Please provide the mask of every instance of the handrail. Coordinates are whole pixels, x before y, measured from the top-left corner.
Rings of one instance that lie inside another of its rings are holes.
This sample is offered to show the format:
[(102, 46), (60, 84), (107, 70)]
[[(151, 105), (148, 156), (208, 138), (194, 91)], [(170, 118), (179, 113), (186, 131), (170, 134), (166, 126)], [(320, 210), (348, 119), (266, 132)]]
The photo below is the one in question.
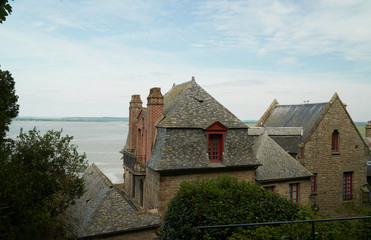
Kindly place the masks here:
[(130, 153), (134, 151), (126, 151), (126, 149), (123, 153), (123, 164), (134, 172), (142, 174), (146, 172), (146, 167), (144, 166), (145, 160), (145, 155), (135, 155), (132, 153)]

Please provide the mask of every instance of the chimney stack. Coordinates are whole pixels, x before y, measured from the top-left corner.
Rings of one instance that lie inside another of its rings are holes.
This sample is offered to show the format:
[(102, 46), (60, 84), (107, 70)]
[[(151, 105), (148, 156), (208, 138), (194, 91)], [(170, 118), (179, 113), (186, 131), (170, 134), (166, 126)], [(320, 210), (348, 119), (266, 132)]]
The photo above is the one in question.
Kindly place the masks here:
[(148, 146), (147, 144), (146, 150), (147, 148), (146, 158), (147, 156), (148, 160), (151, 154), (155, 136), (155, 125), (159, 120), (159, 119), (163, 117), (163, 104), (164, 98), (162, 94), (161, 93), (161, 89), (157, 87), (149, 89), (151, 90), (147, 98), (147, 107), (148, 117), (147, 121), (148, 131), (148, 137), (149, 141), (147, 141)]
[(365, 137), (370, 137), (371, 139), (371, 120), (369, 121), (368, 122), (365, 127)]
[(137, 95), (132, 95), (130, 103), (129, 112), (129, 124), (128, 143), (128, 149), (135, 149), (137, 140), (136, 123), (136, 119), (138, 115), (142, 109), (142, 100), (140, 99), (140, 95), (136, 94)]

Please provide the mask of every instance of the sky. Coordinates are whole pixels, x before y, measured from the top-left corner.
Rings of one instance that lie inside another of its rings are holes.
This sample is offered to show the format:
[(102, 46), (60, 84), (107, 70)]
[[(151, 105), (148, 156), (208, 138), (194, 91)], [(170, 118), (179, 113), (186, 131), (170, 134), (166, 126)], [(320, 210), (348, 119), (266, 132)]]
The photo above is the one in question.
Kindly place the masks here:
[(198, 84), (242, 120), (258, 120), (275, 98), (281, 104), (295, 104), (326, 102), (337, 92), (354, 121), (371, 121), (371, 1), (342, 0), (302, 1), (248, 1), (188, 1), (164, 0), (154, 1), (132, 0), (16, 0), (10, 2), (14, 11), (0, 27), (0, 60), (1, 70), (10, 70), (16, 82), (16, 92), (19, 96), (20, 116), (59, 117), (127, 117), (131, 95), (140, 94), (145, 106), (150, 87), (160, 87), (163, 94), (170, 90), (173, 84), (179, 84), (190, 80), (194, 76)]

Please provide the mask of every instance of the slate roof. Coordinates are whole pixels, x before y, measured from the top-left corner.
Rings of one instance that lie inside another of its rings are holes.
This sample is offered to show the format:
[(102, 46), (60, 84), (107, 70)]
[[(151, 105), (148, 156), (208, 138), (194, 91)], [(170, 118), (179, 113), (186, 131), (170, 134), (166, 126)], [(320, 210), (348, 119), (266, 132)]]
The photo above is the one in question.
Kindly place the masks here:
[(123, 232), (142, 229), (153, 228), (160, 226), (161, 222), (157, 213), (137, 214), (137, 210), (134, 205), (131, 204), (128, 197), (115, 187), (113, 185), (98, 168), (95, 164), (89, 167), (89, 168), (84, 176), (85, 184), (87, 190), (81, 198), (76, 200), (76, 204), (69, 207), (67, 211), (67, 215), (70, 216), (69, 223), (74, 227), (78, 237), (89, 237), (113, 233), (125, 233)]
[(302, 136), (303, 132), (303, 128), (301, 127), (250, 127), (248, 130), (249, 135), (262, 135), (263, 133), (267, 133), (270, 136)]
[(259, 182), (279, 181), (292, 179), (303, 178), (312, 176), (312, 174), (296, 160), (292, 157), (284, 150), (272, 139), (268, 135), (264, 134), (256, 139), (254, 143), (252, 148), (258, 160), (262, 165), (256, 171), (256, 180)]
[(163, 128), (157, 128), (157, 136), (154, 149), (151, 157), (147, 163), (147, 166), (157, 171), (162, 170), (190, 169), (224, 167), (245, 166), (255, 166), (259, 164), (253, 153), (251, 148), (254, 138), (248, 135), (247, 129), (229, 129), (226, 134), (224, 145), (224, 152), (222, 160), (222, 163), (210, 163), (207, 152), (207, 143), (205, 131), (201, 129), (185, 129)]
[(263, 123), (265, 127), (303, 127), (303, 140), (305, 139), (313, 127), (328, 104), (329, 103), (316, 103), (312, 104), (288, 105), (277, 105), (264, 121)]
[(216, 100), (201, 87), (199, 86), (193, 78), (192, 81), (178, 85), (174, 85), (171, 90), (164, 95), (164, 109), (163, 113), (164, 117), (157, 125), (157, 127), (176, 128), (192, 128), (205, 129), (217, 121), (218, 121), (229, 129), (234, 128), (247, 128), (249, 127), (240, 120)]

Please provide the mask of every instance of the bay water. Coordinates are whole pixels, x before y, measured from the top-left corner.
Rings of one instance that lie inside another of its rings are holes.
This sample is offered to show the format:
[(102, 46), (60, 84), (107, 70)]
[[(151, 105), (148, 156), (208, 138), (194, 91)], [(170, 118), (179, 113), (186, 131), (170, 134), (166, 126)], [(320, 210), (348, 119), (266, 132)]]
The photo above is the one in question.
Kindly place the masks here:
[(86, 153), (89, 164), (95, 163), (110, 180), (114, 183), (122, 183), (123, 179), (122, 154), (120, 152), (125, 145), (128, 132), (128, 122), (100, 122), (78, 121), (13, 121), (9, 128), (8, 137), (15, 139), (19, 135), (21, 127), (24, 133), (35, 128), (43, 134), (50, 130), (63, 130), (62, 135), (74, 136), (73, 137), (72, 143), (78, 146), (79, 153)]

